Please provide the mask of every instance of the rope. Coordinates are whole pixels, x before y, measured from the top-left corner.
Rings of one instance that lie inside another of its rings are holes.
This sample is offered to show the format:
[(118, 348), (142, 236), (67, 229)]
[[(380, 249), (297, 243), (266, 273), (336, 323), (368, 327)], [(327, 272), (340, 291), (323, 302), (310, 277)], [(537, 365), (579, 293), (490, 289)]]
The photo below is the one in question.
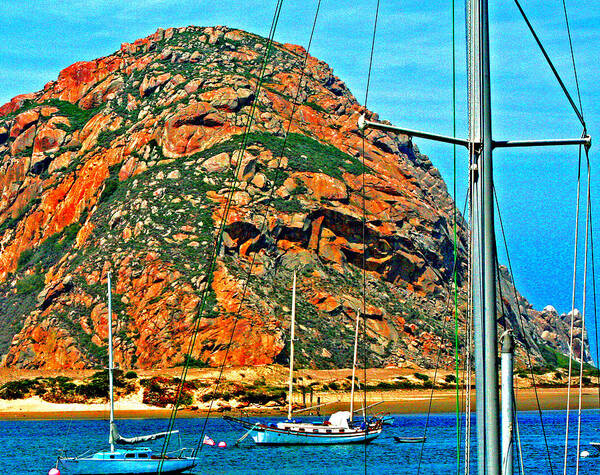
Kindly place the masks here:
[(566, 25), (569, 42), (570, 51), (575, 81), (576, 85), (576, 89), (579, 103), (579, 109), (583, 115), (582, 101), (581, 98), (579, 82), (576, 65), (573, 48), (569, 22), (566, 4), (565, 0), (562, 1)]
[(570, 325), (569, 350), (568, 383), (566, 410), (565, 441), (563, 469), (563, 474), (566, 475), (567, 471), (568, 444), (569, 432), (570, 400), (573, 354), (573, 339), (574, 321), (575, 299), (576, 279), (578, 255), (579, 214), (580, 204), (581, 162), (581, 145), (579, 151), (577, 186), (576, 212), (575, 223), (574, 250), (573, 269), (572, 292), (571, 320)]
[[(426, 438), (427, 434), (433, 399), (433, 395), (435, 388), (435, 383), (437, 379), (438, 370), (440, 365), (442, 349), (444, 345), (444, 339), (446, 327), (446, 323), (449, 319), (444, 317), (441, 333), (441, 339), (436, 358), (436, 365), (434, 373), (428, 406), (428, 408), (424, 430), (423, 435), (423, 440), (420, 448), (418, 465), (417, 470), (417, 475), (419, 475), (420, 471)], [(451, 294), (449, 291), (446, 306), (448, 306)]]
[[(420, 447), (419, 460), (417, 470), (417, 475), (419, 475), (423, 456), (424, 446), (426, 439), (430, 417), (436, 380), (441, 360), (441, 355), (444, 344), (444, 339), (446, 331), (446, 324), (449, 319), (443, 318), (441, 333), (441, 339), (436, 358), (436, 364), (430, 394), (426, 419), (423, 436), (423, 440)], [(452, 273), (454, 274), (458, 261), (458, 257), (456, 253), (454, 256)], [(452, 294), (453, 293), (449, 290), (445, 308), (449, 307)], [(468, 202), (468, 197), (466, 197), (463, 212), (463, 216), (466, 209)], [(457, 379), (456, 383), (457, 387), (459, 382)]]
[[(471, 350), (473, 341), (473, 311), (471, 294), (469, 294), (467, 300), (467, 318), (465, 324), (466, 354), (466, 376), (465, 385), (466, 389), (465, 420), (465, 475), (470, 475), (471, 435), (471, 415), (472, 367), (472, 354)], [(472, 281), (472, 264), (473, 234), (469, 228), (468, 239), (469, 237), (467, 257), (467, 287), (471, 293)], [(468, 190), (467, 203), (472, 203), (473, 180), (468, 179), (469, 186)], [(473, 222), (472, 218), (473, 210), (472, 206), (469, 206), (469, 212), (470, 222)], [(467, 11), (470, 12), (470, 6)], [(469, 137), (472, 132), (469, 131)]]
[[(579, 473), (580, 452), (581, 438), (581, 420), (582, 398), (582, 387), (584, 356), (584, 344), (583, 333), (585, 329), (585, 323), (587, 287), (588, 244), (589, 237), (588, 230), (591, 234), (591, 203), (590, 188), (591, 172), (588, 152), (588, 148), (585, 147), (587, 171), (587, 191), (585, 245), (584, 258), (584, 266), (583, 289), (582, 322), (580, 344), (580, 366), (579, 383), (578, 406), (577, 454), (576, 457), (576, 474)], [(569, 43), (572, 64), (580, 110), (583, 118), (583, 109), (579, 82), (575, 59), (569, 22), (566, 4), (565, 0), (562, 1)], [(594, 315), (596, 321), (595, 292), (595, 284), (594, 287)], [(585, 123), (583, 123), (583, 136), (586, 132)], [(592, 266), (593, 264), (593, 253), (592, 255)], [(597, 338), (597, 327), (596, 330), (596, 340)], [(581, 145), (579, 148), (581, 153)]]
[(598, 341), (598, 328), (597, 309), (596, 286), (595, 260), (594, 256), (593, 223), (593, 215), (591, 197), (590, 200), (590, 235), (592, 274), (593, 301), (594, 311), (594, 320), (596, 355), (596, 360), (597, 372), (596, 372), (598, 387), (598, 406), (600, 409), (600, 370)]
[(519, 317), (516, 321), (519, 326), (519, 331), (522, 337), (523, 344), (526, 351), (527, 360), (535, 396), (537, 412), (539, 416), (546, 452), (548, 465), (551, 475), (554, 474), (551, 460), (550, 451), (541, 408), (531, 357), (530, 345), (525, 332), (525, 327), (523, 315), (517, 293), (510, 255), (508, 248), (506, 236), (497, 195), (494, 187), (494, 194), (501, 232), (503, 238), (508, 267), (511, 280), (511, 285), (513, 293), (513, 297), (517, 307)]
[[(366, 130), (362, 130), (362, 188), (361, 192), (362, 202), (362, 229), (363, 251), (362, 261), (363, 309), (363, 353), (364, 369), (363, 378), (364, 382), (363, 393), (363, 407), (366, 408), (367, 404), (367, 364), (368, 362), (366, 332), (367, 334), (366, 313), (366, 294), (367, 290), (366, 283), (366, 255), (367, 251), (366, 234), (366, 173), (367, 169), (365, 161), (365, 142)], [(372, 69), (380, 2), (381, 1), (377, 0), (372, 35), (367, 80), (365, 92), (365, 98), (364, 107), (366, 112), (368, 105), (368, 100)], [(367, 474), (367, 445), (366, 440), (368, 429), (368, 425), (365, 412), (364, 422), (366, 426), (365, 434), (364, 453), (364, 473)]]
[[(496, 253), (496, 280), (499, 297), (500, 305), (498, 309), (500, 314), (498, 320), (500, 321), (503, 328), (503, 333), (500, 337), (500, 341), (502, 341), (508, 330), (508, 321), (506, 316), (509, 312), (509, 308), (504, 304), (504, 297), (502, 289), (502, 283), (500, 271), (500, 264)], [(514, 463), (513, 459), (510, 459), (502, 457), (503, 462), (502, 465), (502, 473), (505, 473), (507, 465)], [(513, 391), (512, 397), (514, 410), (513, 413), (513, 423), (515, 419), (517, 421), (515, 396)], [(511, 447), (514, 443), (514, 437), (511, 436), (510, 445)], [(514, 350), (513, 352), (513, 359), (514, 357)], [(503, 452), (503, 447), (501, 449)]]
[[(460, 467), (461, 459), (460, 455), (461, 449), (460, 399), (459, 390), (459, 370), (460, 366), (459, 355), (459, 332), (458, 309), (458, 295), (457, 266), (454, 265), (453, 277), (454, 297), (454, 343), (455, 371), (456, 405), (455, 409), (456, 413), (456, 446), (457, 474), (460, 473)], [(455, 26), (455, 1), (452, 0), (451, 5), (452, 10), (451, 14), (452, 26), (452, 88), (453, 136), (456, 137), (456, 49)], [(454, 261), (456, 264), (458, 251), (457, 246), (457, 214), (456, 206), (453, 206), (453, 249)], [(453, 148), (453, 202), (456, 203), (457, 159), (456, 146), (454, 143)]]
[(517, 405), (515, 396), (513, 393), (513, 405), (515, 409), (513, 412), (514, 421), (517, 438), (518, 462), (519, 469), (519, 473), (524, 474), (524, 470), (523, 453), (521, 440), (519, 422), (516, 409)]
[[(215, 266), (217, 257), (221, 246), (223, 235), (228, 217), (239, 169), (241, 168), (243, 154), (247, 145), (248, 134), (251, 128), (254, 114), (266, 68), (272, 47), (273, 39), (281, 10), (283, 0), (278, 0), (270, 29), (267, 46), (264, 56), (255, 95), (256, 99), (253, 103), (246, 124), (242, 141), (240, 145), (238, 159), (233, 175), (233, 182), (227, 198), (227, 203), (224, 211), (215, 242), (207, 273), (207, 285), (203, 291), (199, 310), (192, 332), (192, 337), (189, 343), (187, 354), (191, 355), (194, 347), (199, 329), (199, 325), (206, 305), (207, 297)], [(162, 473), (164, 457), (170, 441), (170, 436), (179, 406), (179, 401), (183, 388), (189, 367), (190, 357), (184, 363), (178, 389), (176, 402), (173, 407), (169, 421), (168, 429), (169, 435), (165, 438), (161, 452), (161, 461), (158, 468), (158, 474)], [(225, 358), (221, 367), (219, 375), (219, 381), (222, 375), (226, 358)], [(204, 423), (202, 434), (203, 436), (208, 418), (207, 416)], [(231, 337), (232, 339), (235, 329), (235, 324)]]
[[(223, 369), (233, 341), (233, 337), (235, 330), (247, 292), (252, 273), (256, 259), (257, 253), (254, 253), (252, 257), (240, 300), (240, 304), (234, 320), (234, 324), (221, 369), (220, 373), (213, 391), (213, 395), (203, 427), (196, 451), (203, 449), (202, 441), (206, 428), (207, 421), (214, 403), (214, 394), (216, 394), (221, 380)], [(302, 89), (302, 83), (306, 70), (306, 66), (320, 8), (321, 0), (319, 0), (317, 6), (314, 18), (310, 37), (306, 52), (302, 64), (301, 74), (295, 96), (292, 103), (292, 110), (282, 145), (280, 150), (274, 183), (276, 182), (280, 172), (280, 164), (284, 154), (294, 114), (299, 104), (298, 99)], [(272, 203), (275, 188), (272, 186), (266, 205), (262, 221), (262, 226), (259, 234), (263, 234), (267, 225), (267, 216)]]
[(590, 189), (591, 173), (588, 153), (586, 149), (587, 179), (587, 193), (586, 216), (585, 242), (584, 255), (583, 291), (582, 313), (579, 362), (579, 381), (578, 404), (578, 417), (577, 440), (576, 474), (579, 474), (580, 451), (581, 439), (581, 426), (582, 404), (582, 391), (583, 377), (584, 355), (584, 336), (586, 311), (587, 281), (588, 251), (590, 212)]
[(564, 83), (537, 35), (518, 0), (514, 0), (516, 5), (520, 12), (543, 55), (546, 60), (569, 102), (583, 127), (584, 131), (587, 130), (586, 124), (582, 113), (573, 100)]
[[(596, 347), (596, 363), (599, 368), (597, 368), (598, 388), (598, 405), (600, 408), (600, 369), (598, 349), (598, 333), (596, 297), (595, 272), (595, 266), (593, 240), (592, 209), (591, 196), (588, 206), (589, 206), (589, 220), (592, 272), (593, 279), (592, 280), (593, 291), (595, 339)], [(579, 108), (583, 114), (581, 94), (573, 47), (569, 21), (566, 4), (565, 0), (562, 1), (562, 2), (569, 43), (571, 58), (579, 105)], [(588, 158), (586, 149), (586, 159)], [(590, 191), (588, 188), (588, 194)]]

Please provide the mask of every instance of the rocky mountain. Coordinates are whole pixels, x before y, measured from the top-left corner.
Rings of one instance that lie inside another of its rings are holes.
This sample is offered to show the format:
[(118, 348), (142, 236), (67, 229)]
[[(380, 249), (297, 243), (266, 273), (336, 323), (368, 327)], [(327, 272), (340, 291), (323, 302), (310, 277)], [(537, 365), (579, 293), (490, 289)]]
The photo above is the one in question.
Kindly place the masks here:
[[(300, 45), (274, 44), (260, 91), (257, 86), (268, 41), (256, 35), (223, 27), (188, 27), (158, 31), (149, 37), (125, 45), (108, 57), (72, 64), (39, 92), (18, 96), (0, 108), (0, 348), (3, 366), (58, 369), (103, 366), (107, 342), (106, 272), (113, 272), (116, 358), (122, 367), (160, 367), (180, 365), (187, 356), (194, 365), (218, 365), (224, 356), (236, 321), (228, 365), (258, 365), (287, 360), (292, 270), (298, 271), (298, 364), (323, 368), (349, 366), (355, 314), (362, 306), (362, 261), (366, 262), (366, 310), (369, 365), (434, 365), (439, 346), (445, 362), (452, 362), (451, 309), (454, 204), (436, 167), (405, 137), (370, 130), (364, 139), (356, 124), (364, 109), (326, 63), (307, 55)], [(535, 312), (520, 294), (514, 299), (507, 274), (502, 277), (509, 327), (522, 317), (537, 363), (551, 362), (566, 352), (566, 320), (549, 311)], [(461, 322), (465, 312), (467, 226), (459, 216), (458, 231)], [(219, 226), (225, 218), (225, 232), (214, 275), (209, 279), (207, 268)], [(194, 347), (188, 350), (202, 292), (208, 291), (208, 310), (201, 315)], [(255, 119), (247, 136), (243, 131), (253, 108)]]

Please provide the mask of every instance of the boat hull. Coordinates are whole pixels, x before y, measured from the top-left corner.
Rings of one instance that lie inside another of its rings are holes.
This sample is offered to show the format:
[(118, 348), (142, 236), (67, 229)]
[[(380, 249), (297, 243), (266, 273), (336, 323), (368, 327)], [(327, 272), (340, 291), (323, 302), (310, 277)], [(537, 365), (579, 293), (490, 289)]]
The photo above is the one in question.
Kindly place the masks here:
[[(120, 475), (143, 474), (157, 473), (160, 463), (160, 459), (138, 460), (101, 460), (90, 458), (64, 458), (58, 460), (58, 468), (63, 475)], [(181, 473), (195, 466), (194, 459), (168, 459), (163, 461), (161, 473), (168, 474), (174, 474)]]
[(320, 434), (302, 433), (295, 431), (290, 431), (264, 428), (266, 429), (256, 429), (251, 432), (251, 437), (257, 445), (269, 445), (273, 446), (282, 445), (329, 445), (369, 443), (380, 435), (381, 428), (368, 431), (357, 431), (352, 433), (336, 434)]

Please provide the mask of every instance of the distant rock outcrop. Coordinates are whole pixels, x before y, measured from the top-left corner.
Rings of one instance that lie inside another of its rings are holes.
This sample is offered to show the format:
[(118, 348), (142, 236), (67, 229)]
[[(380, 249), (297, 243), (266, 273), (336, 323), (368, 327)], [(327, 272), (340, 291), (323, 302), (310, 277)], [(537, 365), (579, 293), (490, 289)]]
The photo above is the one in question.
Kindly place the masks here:
[[(300, 86), (305, 49), (294, 45), (275, 44), (260, 94), (255, 91), (267, 40), (252, 34), (223, 27), (166, 29), (129, 44), (110, 56), (69, 66), (39, 92), (18, 96), (0, 108), (0, 350), (4, 366), (50, 368), (102, 367), (107, 340), (106, 272), (113, 271), (116, 357), (123, 368), (180, 365), (188, 353), (193, 364), (220, 364), (235, 326), (228, 364), (263, 364), (286, 360), (292, 269), (298, 269), (298, 364), (315, 367), (349, 366), (354, 317), (362, 307), (362, 261), (368, 270), (366, 311), (370, 365), (405, 364), (433, 365), (440, 344), (446, 361), (451, 361), (451, 341), (441, 333), (449, 311), (453, 253), (453, 203), (436, 167), (405, 138), (370, 130), (363, 139), (356, 120), (365, 110), (326, 63), (309, 56)], [(538, 313), (519, 295), (518, 304), (506, 297), (509, 327), (522, 317), (538, 363), (550, 352), (566, 353), (565, 319), (550, 308)], [(218, 226), (222, 223), (236, 166), (241, 160), (214, 279), (207, 281), (206, 268)], [(467, 227), (461, 217), (458, 226), (460, 309), (465, 310)], [(188, 348), (202, 291), (208, 288), (209, 296), (194, 348)], [(256, 107), (254, 122), (243, 155), (237, 152), (251, 107)], [(362, 229), (363, 207), (366, 213), (365, 243)], [(252, 262), (252, 279), (244, 285)], [(285, 134), (295, 107), (289, 136)]]

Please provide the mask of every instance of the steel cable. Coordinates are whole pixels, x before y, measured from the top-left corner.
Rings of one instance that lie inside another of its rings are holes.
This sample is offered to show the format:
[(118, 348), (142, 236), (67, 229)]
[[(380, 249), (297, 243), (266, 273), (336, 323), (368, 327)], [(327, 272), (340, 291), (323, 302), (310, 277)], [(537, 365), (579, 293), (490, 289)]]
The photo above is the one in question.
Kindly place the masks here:
[[(226, 360), (233, 341), (233, 338), (242, 307), (245, 300), (257, 255), (259, 253), (254, 253), (252, 257), (242, 291), (240, 302), (238, 309), (234, 318), (234, 323), (230, 338), (222, 364), (220, 373), (215, 385), (208, 411), (196, 451), (201, 450), (202, 446), (202, 441), (206, 428), (206, 424), (214, 403), (214, 394), (217, 394)], [(306, 66), (320, 8), (321, 0), (318, 0), (310, 37), (306, 52), (303, 59), (301, 72), (298, 85), (295, 96), (292, 103), (292, 108), (287, 128), (278, 158), (278, 162), (273, 183), (275, 185), (280, 172), (280, 167), (293, 119), (294, 114), (299, 103), (298, 99), (302, 90), (302, 83), (306, 70)], [(272, 186), (266, 205), (262, 221), (262, 226), (258, 235), (262, 235), (268, 224), (268, 214), (273, 198), (275, 190), (275, 186)]]
[(590, 190), (591, 172), (589, 158), (587, 150), (586, 151), (587, 181), (586, 208), (586, 220), (585, 235), (584, 258), (583, 285), (582, 293), (583, 293), (581, 328), (579, 351), (579, 378), (578, 401), (578, 415), (577, 438), (576, 471), (576, 475), (579, 474), (581, 436), (582, 396), (583, 370), (584, 365), (585, 345), (584, 335), (585, 329), (587, 286), (588, 252), (589, 236), (590, 210)]
[[(367, 290), (366, 283), (366, 255), (367, 251), (366, 234), (366, 174), (367, 168), (365, 162), (365, 143), (366, 129), (362, 129), (362, 187), (361, 191), (362, 201), (362, 229), (363, 251), (362, 260), (363, 312), (363, 340), (362, 344), (363, 358), (363, 406), (366, 411), (367, 403), (367, 366), (368, 362), (367, 345), (366, 302), (366, 294)], [(373, 25), (367, 80), (365, 91), (365, 98), (364, 107), (366, 112), (368, 105), (369, 90), (371, 78), (372, 69), (379, 12), (380, 1), (377, 0)], [(364, 453), (364, 473), (367, 474), (367, 443), (368, 424), (365, 412), (364, 416), (365, 430)]]
[[(242, 163), (243, 154), (247, 145), (247, 138), (251, 128), (254, 114), (260, 93), (261, 87), (272, 46), (273, 40), (282, 6), (283, 0), (278, 0), (274, 14), (270, 30), (267, 44), (259, 77), (256, 88), (255, 97), (246, 124), (242, 141), (238, 152), (238, 160), (233, 173), (233, 180), (215, 242), (207, 273), (206, 285), (203, 291), (199, 310), (193, 326), (192, 335), (188, 347), (188, 355), (192, 355), (199, 329), (199, 325), (206, 305), (208, 290), (210, 287), (217, 258), (222, 242), (223, 235), (232, 201), (237, 176)], [(179, 400), (183, 390), (189, 367), (190, 358), (187, 358), (184, 364), (176, 397), (176, 402), (173, 407), (169, 421), (168, 428), (169, 435), (165, 438), (161, 452), (161, 461), (158, 468), (158, 474), (162, 473), (163, 462), (170, 440), (170, 436), (179, 406)], [(207, 417), (204, 424), (203, 432), (206, 425)], [(222, 376), (223, 365), (220, 372)]]
[(579, 148), (577, 187), (575, 226), (574, 245), (573, 271), (572, 288), (571, 322), (570, 323), (568, 379), (568, 386), (566, 406), (565, 441), (563, 468), (563, 475), (567, 475), (568, 442), (569, 434), (570, 400), (572, 369), (573, 355), (573, 335), (574, 325), (575, 303), (576, 280), (578, 256), (579, 215), (580, 206), (581, 172), (581, 145)]
[(519, 326), (519, 331), (522, 336), (522, 341), (526, 352), (527, 360), (535, 396), (536, 400), (536, 407), (539, 417), (546, 451), (548, 466), (551, 475), (553, 475), (553, 470), (548, 440), (545, 428), (541, 406), (537, 389), (531, 356), (530, 345), (525, 332), (525, 325), (523, 321), (523, 315), (516, 288), (513, 270), (507, 243), (506, 235), (500, 210), (499, 201), (494, 187), (494, 196), (498, 213), (500, 228), (502, 234), (507, 261), (509, 273), (511, 280), (511, 286), (519, 317), (516, 321)]
[(533, 27), (520, 4), (518, 0), (514, 0), (515, 3), (527, 25), (530, 31), (542, 53), (569, 102), (583, 127), (584, 131), (587, 130), (585, 121), (582, 113), (575, 103), (553, 63), (541, 42)]

